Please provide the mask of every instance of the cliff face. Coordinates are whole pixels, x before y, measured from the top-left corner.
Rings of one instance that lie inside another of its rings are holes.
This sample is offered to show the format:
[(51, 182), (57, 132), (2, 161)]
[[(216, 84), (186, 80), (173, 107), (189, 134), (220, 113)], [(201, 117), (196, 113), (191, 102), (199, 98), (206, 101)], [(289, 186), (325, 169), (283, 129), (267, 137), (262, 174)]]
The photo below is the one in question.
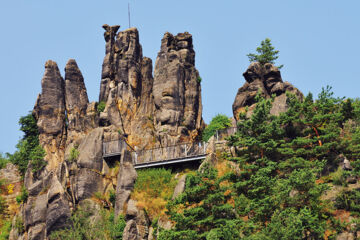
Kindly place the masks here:
[(243, 74), (246, 82), (238, 91), (232, 106), (234, 117), (237, 120), (239, 120), (239, 113), (244, 112), (246, 107), (248, 107), (248, 114), (251, 114), (255, 106), (255, 97), (260, 90), (262, 97), (269, 98), (273, 95), (275, 95), (273, 106), (270, 112), (271, 114), (278, 115), (282, 112), (285, 112), (287, 109), (286, 98), (286, 91), (295, 94), (298, 98), (303, 98), (303, 94), (296, 88), (288, 82), (283, 82), (279, 69), (275, 66), (273, 64), (267, 63), (263, 65), (258, 62), (253, 62)]
[[(93, 197), (97, 191), (103, 195), (116, 190), (115, 214), (134, 212), (134, 209), (125, 209), (135, 204), (128, 204), (130, 194), (137, 176), (133, 166), (130, 151), (194, 141), (198, 139), (204, 126), (202, 118), (201, 91), (198, 71), (195, 67), (195, 54), (192, 43), (192, 36), (188, 33), (173, 35), (166, 33), (162, 41), (155, 68), (155, 77), (152, 76), (152, 60), (142, 56), (142, 48), (139, 42), (139, 33), (135, 27), (118, 33), (119, 26), (104, 25), (106, 48), (101, 77), (99, 103), (89, 103), (83, 77), (75, 60), (70, 59), (66, 65), (64, 79), (61, 75), (56, 63), (50, 60), (46, 62), (44, 75), (42, 81), (42, 91), (37, 100), (33, 112), (38, 124), (40, 145), (45, 149), (47, 166), (34, 174), (30, 164), (23, 180), (29, 193), (28, 201), (23, 204), (19, 215), (24, 219), (25, 234), (20, 235), (14, 228), (9, 239), (46, 239), (53, 231), (65, 227), (72, 212), (78, 204)], [(121, 159), (104, 160), (103, 155), (103, 142), (124, 139), (128, 143), (121, 148)], [(127, 230), (143, 229), (136, 234), (141, 239), (147, 237), (146, 214), (141, 210), (136, 210), (136, 221), (128, 222)], [(97, 109), (100, 104), (106, 105), (102, 113)], [(118, 164), (119, 168), (113, 167)]]
[(201, 93), (200, 79), (199, 74), (195, 67), (195, 54), (192, 43), (192, 36), (186, 32), (175, 36), (166, 32), (161, 42), (161, 49), (157, 56), (154, 74), (154, 81), (153, 92), (155, 107), (155, 126), (162, 145), (167, 145), (179, 142), (181, 137), (188, 140), (194, 140), (199, 134), (199, 130), (201, 130), (203, 125), (202, 116)]

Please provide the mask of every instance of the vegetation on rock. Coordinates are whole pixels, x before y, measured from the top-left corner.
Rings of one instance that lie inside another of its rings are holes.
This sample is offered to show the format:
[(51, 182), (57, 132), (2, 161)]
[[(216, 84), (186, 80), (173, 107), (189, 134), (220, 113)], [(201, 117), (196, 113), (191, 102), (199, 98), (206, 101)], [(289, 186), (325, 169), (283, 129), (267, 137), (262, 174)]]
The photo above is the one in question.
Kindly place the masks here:
[(46, 165), (46, 161), (44, 161), (45, 152), (39, 144), (39, 134), (35, 118), (30, 112), (29, 114), (20, 118), (19, 122), (20, 126), (20, 130), (24, 132), (24, 136), (23, 137), (16, 146), (17, 149), (15, 153), (9, 155), (9, 160), (17, 166), (22, 176), (24, 176), (28, 166), (29, 161), (31, 164), (33, 173), (36, 173), (42, 169)]
[(202, 139), (203, 141), (207, 142), (216, 132), (218, 130), (224, 129), (231, 126), (231, 120), (225, 115), (221, 114), (217, 114), (210, 122), (208, 126), (204, 129)]
[[(278, 55), (279, 51), (277, 50), (273, 50), (276, 49), (272, 46), (271, 41), (269, 38), (264, 39), (266, 40), (261, 41), (261, 46), (256, 49), (256, 52), (257, 50), (258, 54), (253, 54), (251, 53), (247, 55), (249, 59), (250, 62), (258, 62), (262, 64), (263, 66), (265, 63), (269, 63), (274, 64), (276, 59), (278, 59)], [(277, 67), (279, 68), (279, 69), (283, 67), (283, 65), (281, 65)]]
[(115, 219), (113, 210), (108, 210), (102, 209), (98, 216), (94, 216), (92, 211), (85, 209), (79, 208), (72, 216), (70, 220), (70, 225), (69, 229), (65, 229), (56, 231), (51, 234), (50, 239), (53, 240), (81, 240), (104, 239), (122, 239), (123, 231), (125, 227), (126, 223), (123, 216), (121, 215), (116, 219)]
[(166, 207), (167, 202), (171, 199), (173, 192), (177, 182), (175, 178), (174, 179), (175, 174), (170, 171), (172, 170), (161, 168), (149, 168), (151, 169), (138, 170), (137, 172), (138, 176), (135, 183), (134, 190), (132, 194), (132, 198), (137, 201), (138, 207), (145, 209), (149, 216), (151, 220), (158, 218), (160, 216), (165, 215)]
[[(344, 155), (356, 166), (359, 152), (358, 148), (346, 148), (344, 144), (354, 139), (359, 128), (357, 108), (355, 104), (350, 104), (332, 96), (331, 87), (326, 87), (319, 95), (318, 100), (313, 100), (311, 93), (302, 101), (288, 93), (289, 110), (277, 116), (270, 115), (272, 100), (257, 96), (257, 104), (251, 117), (247, 118), (245, 113), (241, 114), (237, 133), (228, 138), (228, 144), (236, 150), (236, 157), (229, 157), (227, 161), (234, 161), (238, 166), (240, 171), (229, 171), (223, 176), (218, 175), (216, 169), (208, 168), (187, 177), (185, 192), (173, 201), (168, 204), (168, 216), (176, 223), (173, 230), (161, 230), (159, 239), (325, 239), (334, 238), (338, 232), (344, 231), (351, 222), (339, 221), (336, 209), (351, 211), (356, 215), (359, 210), (358, 191), (342, 191), (337, 197), (336, 203), (321, 198), (337, 179), (331, 179), (329, 183), (324, 182), (323, 178), (334, 177), (330, 174), (338, 169), (340, 153)], [(357, 123), (351, 125), (349, 132), (345, 135), (342, 127), (350, 121)], [(357, 171), (351, 171), (346, 175), (357, 177)]]

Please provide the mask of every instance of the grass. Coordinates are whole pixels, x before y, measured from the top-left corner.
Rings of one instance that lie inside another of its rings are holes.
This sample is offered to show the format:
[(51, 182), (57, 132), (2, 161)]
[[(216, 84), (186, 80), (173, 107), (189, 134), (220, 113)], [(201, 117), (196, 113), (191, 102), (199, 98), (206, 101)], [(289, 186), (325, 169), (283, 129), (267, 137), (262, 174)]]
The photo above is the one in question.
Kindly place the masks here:
[(0, 240), (7, 240), (9, 237), (10, 232), (11, 228), (11, 222), (10, 220), (4, 221), (6, 220), (0, 220)]
[(136, 200), (139, 208), (145, 209), (149, 216), (151, 220), (165, 215), (166, 207), (167, 203), (171, 198), (173, 194), (174, 189), (178, 181), (175, 178), (175, 173), (172, 173), (171, 170), (166, 169), (162, 168), (155, 168), (153, 169), (149, 169), (139, 170), (137, 173), (138, 175), (132, 195), (132, 199)]

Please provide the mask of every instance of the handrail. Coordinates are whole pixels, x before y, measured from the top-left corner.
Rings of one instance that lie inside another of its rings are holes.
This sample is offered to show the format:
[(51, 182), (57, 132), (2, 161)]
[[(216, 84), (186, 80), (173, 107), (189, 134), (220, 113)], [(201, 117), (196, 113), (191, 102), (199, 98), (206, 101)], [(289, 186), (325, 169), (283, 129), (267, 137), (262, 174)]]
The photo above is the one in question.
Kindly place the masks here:
[[(162, 147), (147, 149), (131, 151), (132, 157), (135, 165), (138, 164), (153, 162), (167, 161), (172, 159), (187, 158), (193, 157), (195, 156), (206, 155), (206, 151), (207, 143), (201, 142), (197, 142), (193, 143), (184, 143)], [(110, 141), (103, 142), (103, 156), (105, 157), (116, 156), (121, 154), (121, 150), (125, 148), (126, 143), (122, 140), (114, 140)]]

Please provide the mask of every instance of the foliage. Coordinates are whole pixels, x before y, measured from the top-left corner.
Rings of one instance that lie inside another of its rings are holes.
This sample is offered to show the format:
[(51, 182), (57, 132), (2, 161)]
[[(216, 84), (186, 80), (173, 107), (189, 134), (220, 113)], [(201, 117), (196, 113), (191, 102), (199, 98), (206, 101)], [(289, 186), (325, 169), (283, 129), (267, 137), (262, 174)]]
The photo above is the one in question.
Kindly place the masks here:
[(112, 205), (114, 207), (115, 206), (116, 194), (114, 190), (110, 190), (109, 195), (109, 201)]
[[(261, 46), (256, 49), (256, 52), (257, 50), (258, 54), (253, 54), (251, 53), (247, 55), (249, 59), (250, 62), (258, 62), (263, 65), (266, 63), (269, 63), (274, 64), (276, 59), (278, 59), (278, 55), (279, 51), (277, 50), (273, 50), (276, 49), (272, 46), (271, 41), (269, 38), (264, 39), (266, 40), (261, 41)], [(281, 65), (277, 67), (279, 68), (279, 69), (283, 67), (283, 65)]]
[(218, 114), (211, 120), (209, 125), (204, 129), (203, 135), (202, 137), (203, 141), (207, 142), (216, 132), (218, 130), (224, 129), (231, 126), (231, 121), (227, 116), (222, 114)]
[(106, 102), (104, 101), (100, 101), (97, 105), (97, 112), (100, 113), (104, 111), (106, 106)]
[(9, 235), (11, 230), (11, 222), (10, 220), (4, 221), (6, 220), (0, 220), (0, 240), (7, 240), (9, 239)]
[(20, 203), (25, 203), (27, 201), (28, 197), (28, 192), (27, 190), (23, 185), (21, 189), (20, 196), (19, 194), (16, 198), (17, 203), (22, 204)]
[(151, 169), (138, 170), (137, 172), (138, 176), (135, 183), (134, 190), (132, 194), (132, 198), (138, 202), (138, 207), (144, 208), (149, 215), (150, 219), (156, 218), (160, 215), (163, 215), (164, 213), (167, 202), (172, 196), (175, 187), (177, 183), (171, 170), (162, 168), (149, 168)]
[(1, 196), (0, 197), (0, 215), (3, 214), (6, 207), (6, 203), (4, 198)]
[(4, 156), (1, 152), (0, 155), (0, 169), (4, 168), (6, 166), (9, 161), (9, 154), (6, 156)]
[(197, 82), (200, 83), (201, 83), (202, 79), (199, 75), (197, 78)]
[(24, 176), (28, 166), (29, 161), (31, 162), (32, 168), (33, 173), (37, 173), (47, 164), (43, 159), (45, 155), (45, 152), (39, 144), (39, 134), (35, 118), (30, 112), (29, 114), (20, 118), (19, 122), (20, 126), (20, 130), (24, 132), (23, 138), (16, 144), (17, 150), (14, 154), (9, 155), (9, 160), (17, 166), (22, 176)]
[[(202, 171), (195, 174), (190, 174), (187, 176), (185, 192), (167, 205), (169, 218), (177, 223), (174, 230), (162, 230), (159, 239), (217, 239), (216, 236), (227, 235), (232, 235), (232, 239), (239, 239), (239, 233), (234, 226), (237, 224), (236, 215), (233, 209), (234, 205), (231, 201), (232, 195), (228, 187), (221, 184), (228, 179), (225, 177), (217, 179), (217, 171), (209, 166), (205, 166)], [(223, 231), (225, 230), (232, 230), (230, 231)]]
[(72, 162), (76, 161), (78, 158), (80, 153), (77, 148), (77, 146), (73, 147), (72, 147), (70, 151), (69, 161)]
[[(332, 211), (320, 197), (330, 187), (322, 181), (323, 177), (332, 178), (333, 182), (346, 183), (347, 171), (338, 170), (339, 155), (344, 153), (350, 160), (355, 172), (360, 171), (360, 162), (357, 157), (360, 152), (358, 146), (358, 138), (360, 105), (355, 105), (353, 101), (343, 101), (343, 99), (334, 97), (330, 87), (323, 89), (315, 101), (310, 93), (303, 101), (287, 93), (289, 110), (277, 116), (271, 115), (272, 99), (264, 99), (258, 93), (256, 106), (249, 118), (246, 113), (241, 113), (237, 132), (228, 138), (228, 146), (235, 148), (236, 156), (228, 159), (237, 164), (238, 170), (234, 173), (229, 171), (221, 175), (211, 168), (188, 177), (185, 192), (176, 199), (168, 203), (168, 214), (175, 223), (174, 230), (160, 230), (160, 239), (250, 239), (313, 239), (334, 238), (336, 232), (344, 229), (340, 221), (336, 221)], [(336, 207), (358, 212), (358, 192), (345, 192), (338, 197)], [(350, 142), (354, 148), (344, 147)], [(349, 130), (343, 129), (350, 124)]]
[(344, 209), (348, 211), (355, 212), (359, 214), (360, 214), (360, 189), (356, 189), (354, 190), (344, 190), (337, 196), (335, 206), (340, 209)]
[(72, 215), (71, 219), (70, 227), (67, 229), (59, 230), (51, 233), (50, 238), (52, 240), (81, 240), (104, 239), (122, 239), (122, 236), (126, 223), (124, 218), (121, 214), (116, 220), (113, 211), (101, 210), (100, 215), (100, 219), (95, 222), (91, 222), (91, 216), (94, 214), (90, 211), (86, 211), (80, 208)]
[(21, 217), (20, 216), (16, 216), (15, 221), (14, 228), (17, 230), (19, 234), (22, 234), (23, 233), (25, 229), (24, 228), (24, 223)]

